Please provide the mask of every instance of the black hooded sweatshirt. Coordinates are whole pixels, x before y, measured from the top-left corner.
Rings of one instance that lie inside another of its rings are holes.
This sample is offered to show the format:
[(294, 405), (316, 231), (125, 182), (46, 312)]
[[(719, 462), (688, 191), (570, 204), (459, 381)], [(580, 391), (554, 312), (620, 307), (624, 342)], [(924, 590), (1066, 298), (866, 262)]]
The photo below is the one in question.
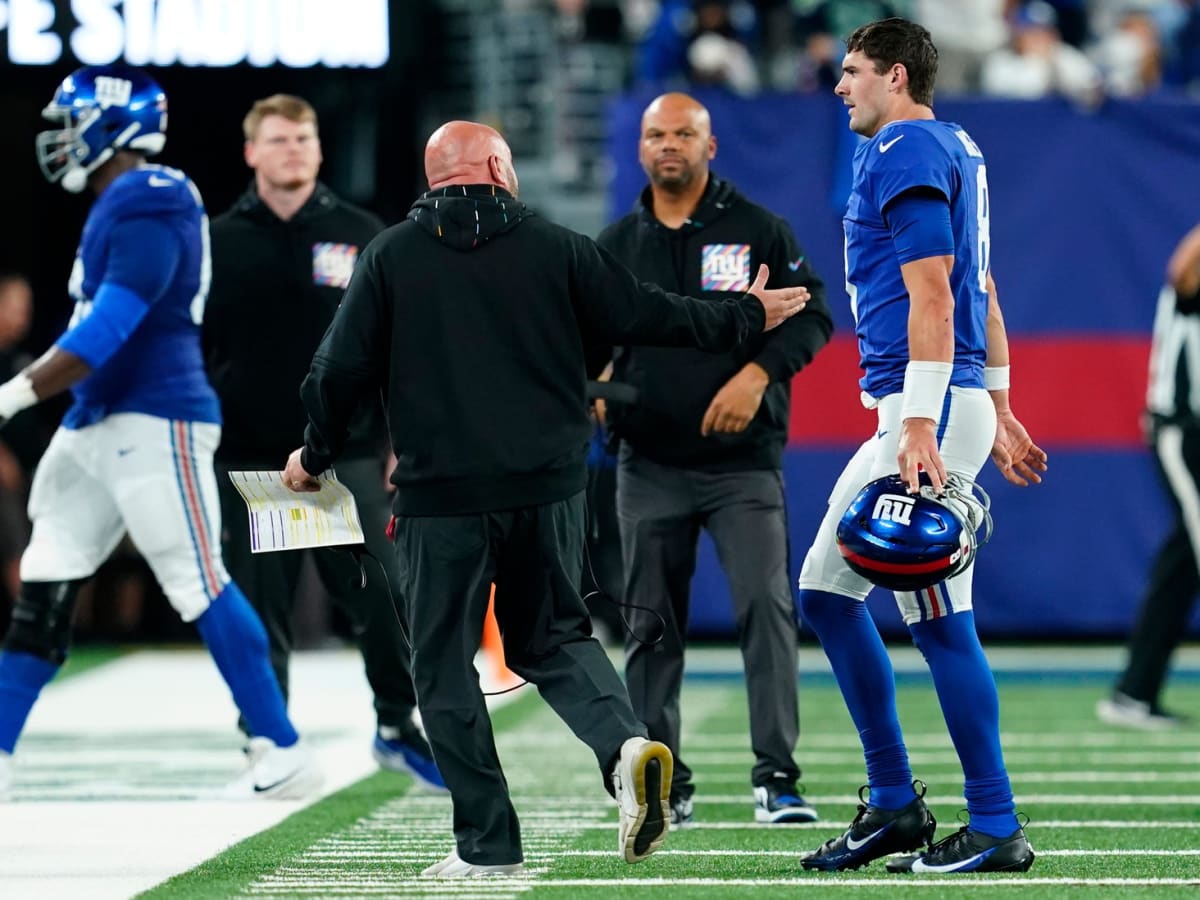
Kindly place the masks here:
[(487, 184), (430, 190), (411, 208), (406, 221), (386, 230), (366, 248), (341, 305), (315, 355), (300, 392), (310, 419), (301, 463), (313, 475), (327, 469), (342, 451), (352, 413), (362, 396), (383, 389), (396, 465), (394, 513), (405, 516), (461, 515), (546, 504), (568, 498), (584, 488), (591, 427), (585, 395), (587, 346), (652, 342), (724, 352), (763, 328), (764, 314), (758, 299), (745, 294), (720, 303), (677, 296), (636, 280), (628, 270), (588, 238), (540, 218), (505, 191)]
[[(608, 402), (608, 424), (635, 451), (661, 464), (717, 472), (780, 468), (788, 433), (792, 378), (829, 340), (833, 327), (823, 285), (784, 220), (741, 195), (730, 183), (711, 174), (706, 189), (693, 215), (678, 229), (667, 228), (653, 214), (651, 189), (644, 190), (638, 208), (605, 230), (596, 240), (641, 278), (682, 294), (721, 300), (753, 281), (761, 262), (770, 266), (769, 287), (803, 285), (812, 295), (804, 310), (778, 327), (720, 354), (706, 354), (689, 348), (617, 347), (612, 380), (635, 387), (637, 403)], [(743, 432), (701, 435), (701, 422), (713, 398), (724, 384), (751, 360), (763, 368), (771, 379), (756, 415)]]
[[(217, 460), (228, 466), (280, 468), (301, 440), (306, 419), (298, 388), (308, 370), (312, 354), (328, 326), (341, 299), (351, 267), (371, 239), (385, 227), (379, 217), (341, 200), (322, 183), (290, 220), (283, 221), (263, 203), (252, 184), (231, 209), (212, 221), (213, 278), (201, 331), (209, 377), (220, 399), (224, 424)], [(345, 454), (348, 458), (382, 458), (387, 444), (381, 407), (377, 397), (357, 410)]]

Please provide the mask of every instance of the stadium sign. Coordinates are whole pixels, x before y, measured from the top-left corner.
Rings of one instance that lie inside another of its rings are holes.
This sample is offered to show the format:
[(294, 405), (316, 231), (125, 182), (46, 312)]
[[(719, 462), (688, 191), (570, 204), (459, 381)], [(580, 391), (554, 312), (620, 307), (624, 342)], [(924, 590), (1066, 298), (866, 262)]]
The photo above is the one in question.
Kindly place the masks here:
[(278, 65), (296, 68), (319, 66), (378, 68), (389, 58), (388, 0), (68, 0), (0, 0), (0, 31), (6, 39), (6, 51), (0, 60), (13, 64), (33, 66), (75, 61), (93, 66), (122, 60), (133, 65), (219, 67), (243, 64), (259, 67)]

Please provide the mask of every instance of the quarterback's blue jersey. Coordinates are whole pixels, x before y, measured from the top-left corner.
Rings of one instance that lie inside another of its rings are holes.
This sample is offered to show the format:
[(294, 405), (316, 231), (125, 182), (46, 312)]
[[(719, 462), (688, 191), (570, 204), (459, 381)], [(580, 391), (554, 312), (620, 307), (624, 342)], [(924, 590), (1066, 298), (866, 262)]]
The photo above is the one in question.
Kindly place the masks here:
[[(66, 428), (82, 428), (115, 413), (136, 412), (169, 419), (221, 423), (219, 403), (205, 373), (199, 327), (210, 282), (211, 268), (208, 220), (197, 188), (181, 171), (160, 166), (144, 166), (123, 173), (100, 194), (86, 220), (70, 281), (70, 294), (77, 301), (71, 323), (72, 329), (89, 315), (99, 287), (107, 281), (132, 290), (150, 307), (120, 346), (92, 370), (91, 374), (73, 387), (75, 401), (62, 422)], [(156, 271), (147, 285), (134, 273), (118, 271), (116, 260), (145, 260), (147, 269), (157, 264), (146, 257), (161, 249)], [(154, 247), (128, 245), (133, 234), (153, 238)], [(174, 260), (174, 265), (161, 265), (162, 255)]]
[(854, 157), (853, 186), (844, 220), (846, 280), (854, 317), (864, 377), (859, 381), (864, 392), (877, 398), (902, 391), (908, 355), (908, 298), (900, 266), (913, 260), (898, 258), (886, 217), (888, 204), (908, 190), (930, 188), (948, 199), (954, 244), (954, 262), (950, 278), (955, 304), (954, 316), (955, 350), (951, 386), (982, 387), (982, 372), (986, 359), (987, 274), (989, 270), (989, 204), (984, 159), (978, 147), (959, 125), (935, 120), (904, 120), (886, 124), (874, 137), (859, 146)]

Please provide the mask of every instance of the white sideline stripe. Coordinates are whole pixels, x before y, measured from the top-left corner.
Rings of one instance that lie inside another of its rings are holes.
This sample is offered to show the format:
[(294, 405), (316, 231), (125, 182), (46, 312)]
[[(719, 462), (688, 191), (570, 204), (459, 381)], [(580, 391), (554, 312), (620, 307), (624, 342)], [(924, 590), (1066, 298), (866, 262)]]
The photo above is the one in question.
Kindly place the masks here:
[[(201, 650), (137, 652), (47, 688), (32, 713), (15, 758), (14, 802), (0, 805), (0, 895), (48, 900), (125, 900), (205, 861), (243, 839), (272, 826), (313, 801), (225, 803), (192, 799), (239, 774), (241, 740), (235, 729), (236, 710), (208, 655)], [(293, 654), (291, 715), (324, 767), (326, 795), (377, 771), (369, 751), (374, 724), (370, 691), (356, 650)], [(132, 744), (144, 739), (159, 747), (153, 760), (138, 746), (125, 756), (102, 750), (91, 757), (89, 743), (103, 749), (105, 741)], [(445, 825), (441, 835), (448, 834), (449, 800), (441, 797)], [(69, 756), (62, 751), (64, 744), (76, 748)]]

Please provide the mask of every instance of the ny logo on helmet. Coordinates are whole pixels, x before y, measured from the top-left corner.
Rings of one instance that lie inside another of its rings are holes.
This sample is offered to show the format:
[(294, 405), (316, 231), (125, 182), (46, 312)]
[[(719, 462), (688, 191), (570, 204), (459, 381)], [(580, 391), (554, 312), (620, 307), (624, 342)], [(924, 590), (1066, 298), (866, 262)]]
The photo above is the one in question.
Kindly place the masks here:
[(132, 82), (126, 79), (104, 76), (95, 78), (95, 100), (103, 109), (114, 106), (121, 107), (128, 107), (132, 92)]
[(884, 494), (878, 498), (871, 515), (871, 519), (894, 522), (904, 525), (911, 525), (911, 517), (915, 504), (915, 499), (907, 496), (888, 494)]

